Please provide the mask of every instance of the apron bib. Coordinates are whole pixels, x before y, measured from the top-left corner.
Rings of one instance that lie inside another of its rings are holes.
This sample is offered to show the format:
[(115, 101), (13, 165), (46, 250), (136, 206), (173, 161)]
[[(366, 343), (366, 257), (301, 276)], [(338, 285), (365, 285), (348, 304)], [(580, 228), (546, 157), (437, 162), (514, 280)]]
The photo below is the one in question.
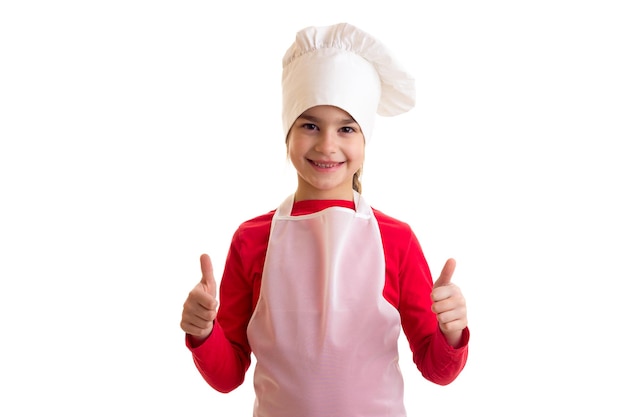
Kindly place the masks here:
[(370, 208), (359, 193), (354, 192), (356, 211), (341, 207), (331, 207), (310, 215), (292, 216), (293, 195), (286, 199), (277, 210), (273, 218), (258, 302), (247, 329), (249, 341), (257, 362), (254, 375), (255, 398), (254, 417), (402, 417), (406, 415), (403, 402), (403, 382), (398, 363), (397, 343), (401, 328), (399, 313), (382, 295), (385, 278), (384, 254), (378, 224)]

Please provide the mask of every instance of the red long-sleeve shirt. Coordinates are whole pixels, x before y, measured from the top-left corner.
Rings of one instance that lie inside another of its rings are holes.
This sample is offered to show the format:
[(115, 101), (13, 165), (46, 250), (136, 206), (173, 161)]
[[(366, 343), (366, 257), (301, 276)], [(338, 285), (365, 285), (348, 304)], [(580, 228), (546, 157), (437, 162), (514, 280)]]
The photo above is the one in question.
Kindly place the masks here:
[[(200, 346), (193, 346), (190, 338), (186, 337), (186, 343), (192, 354), (195, 365), (207, 383), (220, 392), (229, 392), (241, 385), (251, 362), (251, 350), (247, 338), (247, 327), (259, 297), (263, 269), (274, 210), (241, 224), (234, 234), (226, 261), (219, 292), (220, 305), (211, 335)], [(461, 346), (455, 349), (448, 344), (440, 330), (435, 315), (431, 310), (432, 303), (430, 296), (433, 285), (431, 273), (419, 243), (409, 225), (373, 209), (380, 230), (385, 258), (386, 277), (383, 292), (383, 297), (399, 311), (403, 330), (407, 338), (416, 366), (426, 379), (436, 384), (445, 385), (451, 383), (461, 372), (467, 360), (469, 335), (469, 329), (464, 330)], [(340, 206), (354, 209), (354, 202), (339, 200), (308, 200), (295, 203), (291, 215), (302, 215), (316, 212), (331, 206)]]

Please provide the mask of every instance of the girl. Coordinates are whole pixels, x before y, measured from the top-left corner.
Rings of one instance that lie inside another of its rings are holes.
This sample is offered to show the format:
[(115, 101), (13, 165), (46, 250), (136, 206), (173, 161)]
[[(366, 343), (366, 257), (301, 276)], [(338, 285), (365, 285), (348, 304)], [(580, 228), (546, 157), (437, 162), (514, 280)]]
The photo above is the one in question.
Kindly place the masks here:
[(233, 236), (220, 286), (218, 308), (216, 284), (208, 255), (200, 256), (202, 277), (184, 302), (181, 324), (196, 367), (210, 386), (223, 393), (240, 386), (251, 363), (251, 353), (255, 355), (254, 385), (256, 396), (253, 415), (257, 417), (384, 416), (405, 417), (402, 376), (398, 364), (397, 342), (402, 329), (409, 342), (415, 365), (426, 379), (440, 385), (450, 384), (462, 371), (467, 359), (469, 335), (464, 298), (459, 288), (450, 282), (456, 261), (449, 259), (435, 284), (417, 239), (409, 225), (370, 207), (362, 196), (359, 178), (364, 159), (365, 143), (371, 139), (375, 115), (391, 116), (408, 111), (414, 104), (414, 80), (402, 70), (380, 42), (360, 29), (344, 23), (331, 26), (304, 28), (283, 58), (283, 119), (288, 155), (298, 174), (297, 188), (277, 209), (242, 223)]

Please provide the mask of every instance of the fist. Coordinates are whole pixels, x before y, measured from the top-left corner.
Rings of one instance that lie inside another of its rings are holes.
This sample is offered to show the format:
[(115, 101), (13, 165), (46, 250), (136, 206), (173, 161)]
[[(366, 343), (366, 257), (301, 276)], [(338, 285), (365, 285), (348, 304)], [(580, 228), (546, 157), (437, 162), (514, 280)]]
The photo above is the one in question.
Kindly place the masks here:
[(456, 266), (456, 261), (453, 259), (448, 259), (442, 270), (441, 275), (434, 284), (431, 295), (432, 305), (432, 311), (436, 314), (440, 329), (446, 337), (449, 343), (454, 346), (460, 341), (463, 329), (467, 328), (467, 323), (466, 304), (465, 299), (459, 287), (452, 283), (451, 279)]
[(183, 331), (190, 335), (195, 343), (200, 343), (206, 339), (211, 333), (213, 329), (213, 323), (217, 313), (218, 304), (216, 296), (216, 283), (213, 272), (212, 264), (208, 255), (204, 254), (200, 258), (200, 262), (202, 274), (201, 280), (190, 292), (183, 306), (182, 318), (180, 325)]

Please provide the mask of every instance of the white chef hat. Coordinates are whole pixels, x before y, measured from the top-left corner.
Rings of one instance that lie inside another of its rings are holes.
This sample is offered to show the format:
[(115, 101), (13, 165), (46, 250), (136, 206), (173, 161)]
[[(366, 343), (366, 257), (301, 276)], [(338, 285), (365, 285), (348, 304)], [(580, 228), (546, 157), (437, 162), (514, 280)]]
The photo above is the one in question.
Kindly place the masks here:
[(330, 105), (338, 107), (349, 113), (361, 127), (366, 141), (371, 139), (376, 114), (383, 116), (394, 116), (410, 110), (415, 105), (415, 80), (396, 61), (387, 48), (378, 40), (367, 33), (347, 23), (340, 23), (331, 26), (309, 27), (297, 32), (295, 41), (284, 55), (282, 80), (283, 100), (283, 127), (286, 136), (294, 122), (305, 110), (317, 105)]

